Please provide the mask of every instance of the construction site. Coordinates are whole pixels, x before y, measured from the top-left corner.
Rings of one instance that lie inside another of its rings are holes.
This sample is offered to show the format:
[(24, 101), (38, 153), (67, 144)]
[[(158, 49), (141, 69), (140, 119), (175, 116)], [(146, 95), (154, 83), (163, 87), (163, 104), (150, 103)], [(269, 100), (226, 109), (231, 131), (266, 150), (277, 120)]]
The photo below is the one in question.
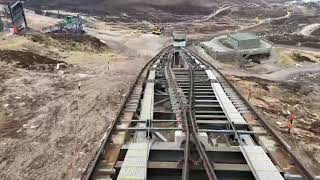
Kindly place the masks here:
[(179, 179), (188, 180), (320, 180), (320, 0), (221, 0), (77, 0), (0, 0), (0, 180), (133, 180), (175, 180)]

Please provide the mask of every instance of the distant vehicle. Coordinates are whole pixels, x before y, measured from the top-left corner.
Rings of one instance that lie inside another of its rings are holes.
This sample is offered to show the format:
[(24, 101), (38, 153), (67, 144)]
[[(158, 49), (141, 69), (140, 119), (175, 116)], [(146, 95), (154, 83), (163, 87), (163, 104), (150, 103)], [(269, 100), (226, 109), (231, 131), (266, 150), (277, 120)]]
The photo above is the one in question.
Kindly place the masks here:
[(176, 31), (172, 33), (173, 40), (173, 44), (175, 48), (179, 48), (186, 47), (186, 41), (187, 37), (185, 33), (185, 32)]
[(45, 33), (70, 33), (74, 34), (78, 33), (80, 34), (84, 33), (83, 26), (84, 28), (83, 22), (82, 24), (82, 19), (79, 17), (67, 16), (64, 21), (62, 21), (52, 26), (46, 27), (42, 29), (42, 32)]
[(152, 34), (159, 35), (163, 34), (162, 33), (162, 32), (161, 28), (157, 26), (158, 27), (156, 27), (152, 30)]

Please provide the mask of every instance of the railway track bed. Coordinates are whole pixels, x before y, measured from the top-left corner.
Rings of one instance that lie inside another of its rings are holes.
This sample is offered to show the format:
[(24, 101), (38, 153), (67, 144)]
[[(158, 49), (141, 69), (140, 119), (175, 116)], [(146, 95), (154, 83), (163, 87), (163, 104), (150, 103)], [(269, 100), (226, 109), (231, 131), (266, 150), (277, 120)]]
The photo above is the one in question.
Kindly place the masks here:
[(219, 71), (187, 48), (176, 49), (170, 46), (164, 49), (144, 67), (122, 106), (117, 117), (106, 132), (96, 153), (83, 175), (81, 179), (93, 179), (106, 180), (113, 179), (126, 180), (133, 179), (142, 180), (146, 179), (150, 180), (201, 179), (244, 180), (257, 179), (265, 180), (274, 179), (314, 179), (314, 174), (304, 166), (296, 155), (290, 150), (286, 144), (255, 111), (248, 103), (223, 76)]

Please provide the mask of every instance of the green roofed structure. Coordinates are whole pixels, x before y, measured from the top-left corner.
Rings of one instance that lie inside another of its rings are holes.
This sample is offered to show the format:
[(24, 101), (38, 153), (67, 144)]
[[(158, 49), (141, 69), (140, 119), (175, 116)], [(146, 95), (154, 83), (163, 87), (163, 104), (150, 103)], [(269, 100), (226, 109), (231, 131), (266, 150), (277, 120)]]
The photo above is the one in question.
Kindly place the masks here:
[(260, 39), (257, 35), (250, 33), (237, 33), (235, 34), (229, 34), (227, 39), (225, 41), (235, 49), (243, 49), (258, 48), (260, 44)]
[(272, 48), (272, 44), (266, 40), (261, 38), (254, 33), (246, 32), (239, 33), (234, 33), (213, 38), (212, 40), (206, 42), (202, 42), (200, 45), (214, 58), (218, 60), (228, 62), (238, 60), (244, 57), (256, 56), (260, 57), (264, 57), (269, 56)]

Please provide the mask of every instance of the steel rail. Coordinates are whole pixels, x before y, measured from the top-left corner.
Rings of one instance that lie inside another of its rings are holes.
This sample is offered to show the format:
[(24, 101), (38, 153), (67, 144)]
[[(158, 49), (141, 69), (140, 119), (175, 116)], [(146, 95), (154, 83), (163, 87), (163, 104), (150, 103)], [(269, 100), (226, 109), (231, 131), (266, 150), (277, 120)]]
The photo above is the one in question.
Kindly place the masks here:
[[(188, 180), (189, 178), (189, 162), (190, 146), (190, 135), (189, 128), (187, 127), (185, 131), (186, 133), (186, 139), (185, 146), (184, 157), (185, 157), (184, 161), (184, 165), (183, 169), (182, 178), (184, 180)], [(184, 110), (183, 114), (184, 118), (188, 117), (187, 116), (186, 112)], [(184, 123), (185, 121), (185, 126), (188, 126), (187, 120), (186, 118), (185, 120)]]
[(233, 84), (226, 78), (224, 74), (223, 74), (215, 67), (190, 49), (186, 49), (186, 51), (193, 55), (195, 57), (201, 62), (219, 74), (228, 84), (235, 92), (245, 104), (249, 109), (262, 123), (279, 144), (280, 144), (292, 159), (296, 165), (297, 165), (301, 172), (307, 179), (311, 180), (315, 180), (316, 176), (314, 172), (305, 165), (295, 152), (294, 152), (274, 129), (271, 125), (266, 119), (266, 118), (259, 113), (258, 113), (257, 109), (252, 106), (247, 100)]
[[(193, 82), (194, 82), (193, 74), (192, 65), (188, 63), (189, 67), (189, 92), (188, 105), (187, 110), (185, 104), (182, 102), (180, 98), (181, 96), (178, 91), (178, 86), (176, 81), (174, 81), (172, 76), (173, 72), (171, 69), (171, 67), (170, 63), (168, 63), (170, 72), (169, 71), (170, 76), (170, 80), (174, 85), (174, 89), (178, 95), (178, 101), (180, 105), (183, 109), (183, 113), (185, 128), (186, 135), (185, 150), (184, 168), (183, 169), (182, 179), (188, 179), (188, 174), (189, 170), (188, 159), (189, 161), (188, 155), (190, 150), (189, 148), (190, 140), (190, 136), (192, 136), (201, 159), (202, 159), (204, 164), (203, 164), (207, 174), (209, 180), (217, 180), (217, 177), (214, 171), (214, 168), (208, 157), (204, 148), (199, 138), (197, 133), (198, 133), (193, 114), (193, 100), (194, 86)], [(188, 62), (186, 59), (184, 61)], [(181, 95), (184, 96), (186, 95)]]
[(216, 180), (218, 179), (214, 171), (214, 167), (212, 163), (211, 163), (203, 146), (198, 136), (198, 131), (196, 125), (193, 111), (194, 109), (194, 83), (193, 68), (191, 63), (186, 59), (184, 60), (188, 63), (189, 69), (189, 79), (190, 83), (189, 92), (189, 98), (188, 117), (188, 121), (190, 121), (192, 130), (191, 133), (195, 142), (195, 144), (197, 148), (197, 150), (200, 156), (203, 161), (203, 164), (207, 174), (209, 180)]
[(171, 58), (170, 60), (168, 60), (166, 65), (165, 70), (169, 79), (167, 80), (169, 81), (168, 85), (171, 86), (177, 95), (178, 102), (181, 110), (182, 110), (181, 115), (183, 116), (184, 128), (184, 132), (186, 133), (186, 137), (184, 149), (184, 159), (182, 173), (182, 180), (188, 180), (189, 178), (189, 162), (190, 146), (189, 141), (190, 143), (190, 134), (188, 126), (186, 110), (185, 109), (185, 105), (183, 101), (181, 99), (184, 95), (179, 93), (177, 83), (174, 79), (173, 76), (173, 72), (171, 68), (172, 60)]
[[(230, 123), (228, 123), (231, 128), (231, 131), (234, 133), (235, 137), (235, 138), (239, 144), (240, 149), (244, 150), (242, 149), (244, 149), (243, 145), (244, 147), (244, 142), (242, 141), (238, 132), (234, 125), (234, 124), (228, 117), (228, 122)], [(243, 155), (246, 158), (244, 159), (249, 159), (248, 155), (246, 151), (242, 151)], [(252, 168), (252, 172), (256, 178), (257, 177), (259, 176), (256, 176), (256, 173)], [(206, 65), (202, 65), (205, 66), (206, 68), (210, 68)], [(190, 57), (192, 56), (190, 55), (189, 55)], [(253, 165), (248, 165), (251, 166)]]
[[(205, 148), (200, 140), (198, 133), (203, 131), (198, 128), (195, 120), (194, 109), (194, 95), (196, 90), (194, 84), (198, 82), (195, 79), (195, 70), (197, 70), (197, 66), (192, 66), (191, 61), (195, 58), (208, 68), (220, 74), (228, 84), (234, 90), (244, 103), (251, 111), (255, 115), (260, 119), (263, 125), (265, 125), (267, 132), (274, 136), (276, 141), (283, 147), (295, 163), (297, 167), (301, 172), (304, 175), (311, 180), (315, 179), (315, 177), (303, 164), (299, 158), (295, 156), (294, 152), (290, 155), (291, 150), (281, 137), (277, 138), (278, 133), (274, 131), (269, 123), (262, 117), (256, 111), (249, 103), (239, 92), (225, 77), (225, 76), (212, 65), (190, 50), (185, 49), (185, 52), (189, 52), (192, 59), (186, 56), (187, 53), (182, 54), (183, 59), (189, 64), (189, 87), (188, 91), (189, 95), (188, 100), (184, 97), (188, 96), (182, 92), (175, 78), (175, 75), (172, 68), (173, 59), (169, 57), (164, 68), (166, 74), (168, 84), (175, 92), (178, 101), (177, 102), (181, 109), (181, 113), (182, 121), (178, 121), (184, 124), (182, 130), (185, 132), (186, 136), (184, 147), (184, 158), (182, 170), (182, 180), (188, 180), (190, 168), (189, 160), (191, 143), (193, 143), (197, 149), (199, 155), (203, 162), (203, 166), (209, 180), (216, 180), (217, 178), (215, 173), (214, 162), (211, 162), (207, 155)], [(137, 76), (135, 81), (131, 86), (126, 96), (119, 109), (115, 120), (111, 122), (91, 160), (82, 174), (81, 180), (87, 180), (95, 175), (95, 168), (98, 167), (100, 159), (105, 152), (106, 147), (109, 142), (112, 133), (117, 132), (116, 124), (119, 122), (121, 116), (126, 106), (135, 87), (143, 80), (141, 75), (149, 70), (153, 63), (172, 48), (166, 47), (158, 54), (148, 62), (145, 65)], [(241, 147), (242, 142), (239, 136), (244, 132), (236, 130), (235, 124), (229, 123), (233, 132)], [(146, 130), (144, 129), (135, 129), (130, 127), (122, 130)], [(161, 130), (161, 128), (152, 128), (148, 130)]]
[(125, 97), (125, 99), (121, 104), (118, 110), (116, 117), (117, 118), (113, 120), (103, 136), (102, 140), (101, 140), (99, 145), (94, 154), (91, 161), (89, 162), (81, 176), (81, 180), (89, 180), (91, 177), (99, 161), (100, 156), (104, 153), (104, 149), (106, 145), (107, 141), (110, 137), (110, 134), (115, 130), (114, 128), (116, 124), (119, 120), (122, 112), (125, 107), (127, 102), (128, 102), (130, 95), (133, 91), (135, 87), (140, 79), (142, 74), (158, 59), (159, 59), (162, 54), (168, 50), (168, 49), (173, 46), (167, 46), (159, 52), (156, 56), (146, 63), (139, 73), (136, 77), (136, 79), (132, 85), (131, 86)]

